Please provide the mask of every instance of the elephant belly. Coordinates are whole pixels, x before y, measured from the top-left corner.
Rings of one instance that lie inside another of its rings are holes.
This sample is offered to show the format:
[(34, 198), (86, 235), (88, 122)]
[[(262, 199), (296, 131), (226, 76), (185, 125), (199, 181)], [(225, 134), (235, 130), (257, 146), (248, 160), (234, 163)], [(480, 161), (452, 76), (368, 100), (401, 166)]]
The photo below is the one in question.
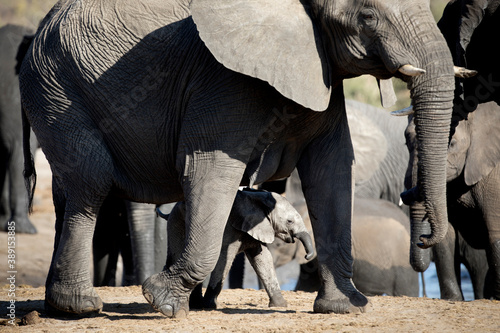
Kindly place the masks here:
[(289, 176), (297, 163), (299, 156), (290, 152), (289, 152), (291, 156), (283, 160), (282, 157), (285, 153), (285, 147), (275, 147), (275, 148), (265, 152), (263, 156), (259, 156), (251, 160), (246, 169), (242, 181), (242, 185), (248, 186), (246, 185), (252, 186), (256, 184), (260, 184), (266, 181), (281, 179)]

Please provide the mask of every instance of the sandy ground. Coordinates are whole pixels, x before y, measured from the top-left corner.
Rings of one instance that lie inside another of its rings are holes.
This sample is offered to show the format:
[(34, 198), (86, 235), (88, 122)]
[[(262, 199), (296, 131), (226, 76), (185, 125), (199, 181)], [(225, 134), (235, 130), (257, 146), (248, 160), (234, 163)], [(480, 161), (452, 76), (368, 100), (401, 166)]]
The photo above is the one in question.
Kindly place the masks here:
[(51, 200), (50, 185), (50, 171), (41, 153), (36, 154), (38, 182), (35, 198), (34, 213), (31, 218), (38, 230), (38, 235), (18, 234), (16, 238), (16, 262), (15, 305), (16, 327), (9, 325), (8, 308), (10, 301), (7, 268), (7, 234), (1, 234), (0, 263), (0, 332), (22, 331), (37, 332), (113, 332), (117, 331), (130, 332), (158, 331), (189, 332), (225, 331), (234, 332), (319, 332), (323, 331), (340, 332), (411, 332), (500, 332), (500, 301), (480, 300), (468, 302), (452, 302), (438, 299), (399, 297), (370, 297), (371, 309), (368, 313), (343, 315), (329, 314), (313, 314), (312, 309), (315, 293), (285, 291), (284, 296), (288, 302), (288, 308), (267, 308), (268, 300), (265, 291), (249, 289), (224, 290), (219, 297), (219, 309), (212, 311), (191, 311), (187, 319), (169, 319), (154, 311), (145, 300), (139, 287), (98, 288), (97, 291), (103, 300), (104, 308), (101, 314), (85, 318), (49, 318), (43, 307), (44, 290), (43, 286), (52, 255), (54, 214)]

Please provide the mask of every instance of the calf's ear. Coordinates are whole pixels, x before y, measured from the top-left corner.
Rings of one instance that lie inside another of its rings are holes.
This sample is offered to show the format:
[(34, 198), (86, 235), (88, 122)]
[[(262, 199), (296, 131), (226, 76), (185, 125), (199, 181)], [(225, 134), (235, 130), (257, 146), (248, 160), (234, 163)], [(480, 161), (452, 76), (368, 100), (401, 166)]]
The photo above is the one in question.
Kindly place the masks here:
[(268, 216), (271, 209), (270, 204), (274, 200), (269, 192), (258, 191), (254, 192), (253, 191), (249, 192), (244, 191), (238, 193), (233, 206), (230, 224), (236, 229), (246, 233), (258, 241), (269, 244), (273, 242), (275, 237), (275, 233)]

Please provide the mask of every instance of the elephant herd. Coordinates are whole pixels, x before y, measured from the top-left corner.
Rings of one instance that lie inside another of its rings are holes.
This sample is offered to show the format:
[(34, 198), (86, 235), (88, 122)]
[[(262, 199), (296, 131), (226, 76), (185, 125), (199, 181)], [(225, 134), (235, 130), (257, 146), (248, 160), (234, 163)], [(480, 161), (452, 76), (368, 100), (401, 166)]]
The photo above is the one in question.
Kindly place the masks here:
[[(113, 284), (117, 254), (124, 256), (125, 284), (142, 283), (143, 295), (154, 309), (169, 317), (185, 317), (192, 308), (213, 308), (236, 253), (244, 251), (268, 293), (271, 306), (285, 306), (273, 266), (296, 258), (302, 264), (297, 289), (318, 291), (312, 311), (322, 313), (354, 313), (367, 311), (370, 295), (418, 296), (418, 272), (425, 271), (432, 259), (436, 264), (442, 298), (463, 300), (460, 284), (460, 263), (469, 269), (475, 297), (500, 299), (500, 153), (500, 72), (490, 35), (500, 22), (499, 0), (451, 0), (437, 25), (425, 0), (408, 1), (226, 0), (133, 0), (91, 1), (60, 0), (47, 14), (32, 37), (23, 39), (27, 29), (10, 25), (0, 28), (1, 62), (0, 120), (1, 186), (0, 225), (15, 221), (18, 232), (37, 233), (26, 212), (32, 202), (36, 179), (32, 153), (39, 144), (51, 167), (53, 200), (56, 212), (54, 250), (46, 284), (45, 307), (55, 312), (83, 314), (102, 311), (103, 304), (93, 285)], [(395, 117), (380, 109), (345, 99), (342, 80), (367, 73), (378, 79), (383, 106), (390, 104), (393, 76), (407, 83), (413, 104), (409, 117)], [(272, 181), (286, 182), (285, 196), (252, 188)], [(305, 249), (296, 244), (277, 245), (275, 238), (287, 244), (298, 238)], [(212, 273), (204, 296), (201, 283)], [(89, 268), (93, 256), (95, 273), (92, 280)]]

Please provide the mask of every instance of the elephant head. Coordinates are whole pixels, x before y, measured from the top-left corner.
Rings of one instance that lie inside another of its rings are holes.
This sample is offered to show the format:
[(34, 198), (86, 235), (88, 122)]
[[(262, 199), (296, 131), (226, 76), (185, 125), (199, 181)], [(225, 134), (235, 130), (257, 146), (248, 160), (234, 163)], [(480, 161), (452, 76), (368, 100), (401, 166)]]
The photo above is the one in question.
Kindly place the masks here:
[(315, 253), (312, 239), (306, 228), (301, 216), (286, 199), (277, 193), (261, 191), (246, 190), (238, 192), (230, 217), (230, 221), (235, 229), (245, 232), (253, 238), (263, 243), (271, 244), (276, 237), (287, 243), (293, 243), (295, 238), (299, 239), (302, 243), (306, 251), (305, 260), (311, 259)]
[(419, 153), (418, 185), (417, 190), (422, 198), (431, 225), (432, 233), (421, 238), (424, 247), (429, 247), (439, 242), (446, 235), (447, 221), (445, 190), (446, 164), (446, 153), (451, 116), (454, 82), (454, 69), (449, 49), (431, 14), (428, 0), (407, 1), (395, 0), (386, 1), (374, 0), (282, 0), (278, 1), (260, 0), (251, 1), (237, 0), (192, 0), (191, 12), (201, 38), (214, 57), (227, 68), (266, 81), (284, 96), (312, 110), (321, 111), (335, 109), (331, 101), (332, 89), (341, 86), (343, 79), (369, 73), (379, 79), (387, 79), (395, 76), (407, 82), (410, 89), (414, 107)]

